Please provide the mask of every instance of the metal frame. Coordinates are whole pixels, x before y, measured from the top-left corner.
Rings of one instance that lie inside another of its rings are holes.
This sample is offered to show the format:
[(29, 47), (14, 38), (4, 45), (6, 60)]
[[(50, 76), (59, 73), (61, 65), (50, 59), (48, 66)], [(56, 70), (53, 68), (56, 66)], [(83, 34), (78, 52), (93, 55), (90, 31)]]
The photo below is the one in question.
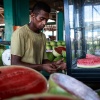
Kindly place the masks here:
[[(79, 80), (85, 82), (96, 83), (100, 83), (100, 68), (90, 68), (92, 69), (88, 68), (77, 68), (77, 57), (74, 61), (74, 64), (72, 64), (72, 59), (71, 54), (72, 56), (71, 51), (71, 45), (70, 40), (71, 42), (70, 37), (70, 32), (69, 17), (69, 0), (64, 0), (64, 11), (65, 23), (65, 27), (66, 41), (66, 45), (67, 51), (66, 49), (67, 62), (66, 60), (67, 66), (67, 74), (78, 79)], [(83, 52), (84, 51), (86, 50), (86, 46), (84, 45), (86, 45), (85, 41), (84, 37), (85, 39), (85, 33), (84, 35), (85, 31), (84, 33), (84, 27), (82, 29), (83, 34), (82, 38), (83, 36), (83, 41), (82, 46)], [(81, 7), (82, 7), (81, 9), (83, 10), (83, 0), (81, 0), (82, 4)], [(82, 21), (82, 26), (84, 26), (84, 21), (83, 23)], [(84, 14), (82, 10), (82, 14), (81, 12), (82, 16)], [(83, 53), (83, 57), (85, 54), (85, 52), (84, 52)], [(75, 2), (78, 0), (74, 0)]]

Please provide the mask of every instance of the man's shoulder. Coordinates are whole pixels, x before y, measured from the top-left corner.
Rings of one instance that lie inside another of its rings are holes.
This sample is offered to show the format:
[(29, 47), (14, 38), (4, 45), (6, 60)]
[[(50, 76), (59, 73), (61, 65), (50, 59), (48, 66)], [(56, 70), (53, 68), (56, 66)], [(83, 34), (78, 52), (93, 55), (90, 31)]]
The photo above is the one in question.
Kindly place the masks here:
[(25, 33), (27, 29), (27, 25), (25, 25), (18, 28), (18, 29), (13, 32), (13, 34), (17, 34), (16, 35), (20, 34), (20, 35)]
[(43, 32), (42, 34), (44, 38), (45, 37), (46, 39), (46, 36)]
[(42, 35), (45, 36), (46, 36), (45, 33), (41, 32)]
[(27, 30), (27, 24), (23, 26), (22, 26), (15, 31), (21, 31), (19, 32)]

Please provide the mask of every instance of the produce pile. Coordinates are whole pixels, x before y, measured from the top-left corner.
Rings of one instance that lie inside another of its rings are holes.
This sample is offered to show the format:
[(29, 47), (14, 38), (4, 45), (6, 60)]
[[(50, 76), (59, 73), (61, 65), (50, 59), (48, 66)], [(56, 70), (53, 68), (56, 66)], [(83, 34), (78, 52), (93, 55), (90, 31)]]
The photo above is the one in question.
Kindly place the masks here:
[(56, 47), (60, 46), (64, 46), (65, 47), (66, 46), (65, 41), (47, 41), (46, 44), (46, 50), (52, 50)]
[(57, 61), (61, 59), (64, 59), (64, 62), (66, 62), (66, 50), (65, 41), (56, 41), (58, 42), (54, 41), (47, 41), (46, 43), (46, 47), (47, 53), (46, 51), (48, 59), (52, 62), (53, 61)]
[(0, 100), (100, 100), (100, 98), (98, 94), (93, 90), (89, 87), (83, 83), (79, 81), (74, 78), (64, 74), (59, 73), (55, 73), (50, 75), (49, 80), (46, 80), (46, 79), (42, 74), (35, 70), (27, 67), (25, 66), (11, 65), (13, 66), (4, 66), (0, 67)]

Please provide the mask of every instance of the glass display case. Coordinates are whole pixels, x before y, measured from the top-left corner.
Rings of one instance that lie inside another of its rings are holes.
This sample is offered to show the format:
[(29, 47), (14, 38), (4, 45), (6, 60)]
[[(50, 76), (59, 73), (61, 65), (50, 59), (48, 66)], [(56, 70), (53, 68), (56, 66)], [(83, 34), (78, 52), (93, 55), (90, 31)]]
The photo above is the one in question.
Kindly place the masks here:
[(64, 15), (65, 25), (66, 43), (66, 52), (67, 60), (66, 58), (67, 66), (67, 74), (76, 78), (82, 81), (87, 82), (100, 82), (100, 9), (100, 0), (64, 0)]

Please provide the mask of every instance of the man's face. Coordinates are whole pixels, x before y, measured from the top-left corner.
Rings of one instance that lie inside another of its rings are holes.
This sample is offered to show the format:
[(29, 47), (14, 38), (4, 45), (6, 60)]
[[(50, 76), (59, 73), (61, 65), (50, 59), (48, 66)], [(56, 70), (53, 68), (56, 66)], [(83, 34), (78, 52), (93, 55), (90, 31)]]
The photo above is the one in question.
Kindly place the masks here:
[(40, 12), (36, 12), (39, 14), (34, 14), (32, 20), (31, 20), (33, 23), (35, 28), (39, 30), (42, 30), (45, 26), (49, 18), (49, 13), (42, 10)]

